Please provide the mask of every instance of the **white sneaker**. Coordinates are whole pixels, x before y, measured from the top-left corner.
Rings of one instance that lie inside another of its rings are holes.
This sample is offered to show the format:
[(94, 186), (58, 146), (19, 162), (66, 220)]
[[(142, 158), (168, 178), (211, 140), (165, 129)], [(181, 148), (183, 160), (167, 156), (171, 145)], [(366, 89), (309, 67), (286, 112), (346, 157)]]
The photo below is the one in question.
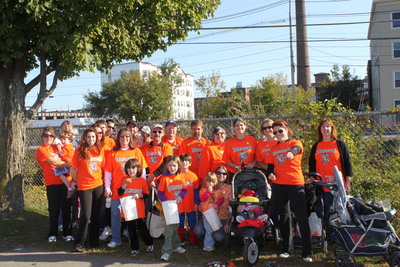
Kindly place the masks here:
[(137, 256), (139, 252), (138, 250), (131, 250), (131, 256)]
[(282, 253), (279, 255), (279, 258), (284, 258), (285, 259), (290, 257), (291, 256), (290, 253), (286, 252)]
[(306, 256), (308, 257), (303, 257), (303, 261), (308, 262), (310, 262), (310, 264), (313, 260), (311, 256)]
[(56, 242), (57, 241), (56, 236), (50, 236), (49, 238), (48, 236), (48, 241), (49, 243)]
[(73, 241), (74, 240), (73, 236), (69, 235), (67, 236), (63, 236), (63, 239), (67, 242)]
[(170, 257), (170, 255), (166, 253), (165, 253), (161, 255), (161, 260), (168, 261)]
[(113, 248), (114, 248), (122, 244), (120, 243), (122, 242), (117, 243), (117, 242), (112, 241), (106, 245), (108, 246), (106, 247)]
[(154, 251), (154, 246), (152, 245), (148, 246), (147, 247), (147, 252), (149, 253), (153, 253)]
[(215, 248), (213, 247), (205, 247), (207, 246), (203, 247), (203, 250), (209, 252), (211, 252), (215, 250)]
[(186, 252), (186, 249), (185, 249), (181, 247), (178, 247), (172, 251), (175, 252), (182, 253)]
[(107, 227), (109, 226), (105, 227), (102, 233), (99, 238), (101, 240), (106, 240), (111, 234), (111, 227)]

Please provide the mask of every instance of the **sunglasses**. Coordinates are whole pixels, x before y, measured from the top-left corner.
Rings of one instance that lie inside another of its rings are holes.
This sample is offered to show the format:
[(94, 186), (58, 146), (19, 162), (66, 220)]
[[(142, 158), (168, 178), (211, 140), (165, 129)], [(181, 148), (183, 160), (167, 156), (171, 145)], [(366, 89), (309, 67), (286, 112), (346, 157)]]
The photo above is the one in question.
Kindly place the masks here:
[(115, 127), (108, 126), (108, 128), (113, 129), (115, 129)]
[(273, 134), (276, 135), (279, 133), (283, 133), (285, 131), (282, 129), (277, 130), (279, 131), (274, 131)]
[(55, 136), (53, 135), (46, 134), (42, 134), (42, 137), (47, 138), (55, 138)]
[(95, 132), (98, 134), (103, 134), (103, 132)]
[(262, 127), (262, 130), (272, 129), (274, 127), (270, 126), (265, 126), (267, 127)]
[(218, 175), (222, 175), (226, 176), (228, 174), (224, 172), (217, 171), (216, 174)]
[(160, 130), (158, 131), (152, 131), (153, 133), (157, 133), (161, 134), (163, 132)]

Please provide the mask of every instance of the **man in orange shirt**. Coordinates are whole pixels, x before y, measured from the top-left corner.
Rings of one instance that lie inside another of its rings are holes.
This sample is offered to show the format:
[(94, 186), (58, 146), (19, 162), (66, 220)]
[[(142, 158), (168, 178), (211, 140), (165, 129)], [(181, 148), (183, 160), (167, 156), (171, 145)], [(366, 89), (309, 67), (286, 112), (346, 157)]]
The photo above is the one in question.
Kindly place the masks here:
[(167, 143), (168, 143), (172, 146), (174, 153), (174, 155), (178, 155), (179, 153), (180, 148), (181, 144), (184, 139), (183, 138), (176, 135), (177, 133), (177, 128), (178, 130), (177, 124), (175, 121), (169, 120), (171, 121), (167, 121), (165, 127), (165, 136), (162, 137), (162, 142)]
[(109, 151), (113, 149), (115, 147), (115, 143), (114, 139), (113, 139), (106, 135), (107, 129), (107, 124), (105, 120), (104, 120), (101, 119), (96, 121), (95, 126), (101, 129), (103, 133), (104, 139), (104, 149), (105, 151)]
[(202, 137), (203, 129), (203, 122), (200, 120), (195, 120), (191, 122), (192, 137), (185, 139), (182, 143), (179, 151), (179, 155), (184, 154), (184, 153), (189, 154), (192, 158), (192, 164), (189, 169), (194, 172), (197, 176), (199, 174), (200, 162), (201, 155), (203, 150), (211, 143), (208, 139)]

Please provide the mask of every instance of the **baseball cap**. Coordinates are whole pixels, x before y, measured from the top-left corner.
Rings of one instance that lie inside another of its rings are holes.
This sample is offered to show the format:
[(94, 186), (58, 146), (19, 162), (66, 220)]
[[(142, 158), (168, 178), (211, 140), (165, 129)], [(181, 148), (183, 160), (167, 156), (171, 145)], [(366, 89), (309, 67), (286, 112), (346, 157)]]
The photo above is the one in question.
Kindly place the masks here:
[(160, 128), (163, 129), (163, 126), (160, 124), (157, 124), (153, 125), (154, 126), (150, 129), (153, 130), (156, 128)]
[(177, 125), (177, 123), (175, 121), (171, 120), (170, 120), (166, 122), (165, 127), (166, 127), (171, 124), (175, 124), (176, 127)]
[(129, 126), (131, 124), (135, 124), (133, 125), (138, 126), (137, 122), (133, 120), (131, 120), (127, 122), (126, 126)]
[(140, 129), (140, 131), (142, 131), (148, 134), (150, 134), (151, 130), (149, 126), (142, 126)]

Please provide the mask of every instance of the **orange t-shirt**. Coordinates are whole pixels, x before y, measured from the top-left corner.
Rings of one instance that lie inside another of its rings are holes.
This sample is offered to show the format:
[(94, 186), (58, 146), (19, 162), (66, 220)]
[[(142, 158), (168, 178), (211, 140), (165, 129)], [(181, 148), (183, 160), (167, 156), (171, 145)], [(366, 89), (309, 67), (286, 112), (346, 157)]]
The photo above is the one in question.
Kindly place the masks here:
[(218, 189), (223, 192), (222, 193), (224, 197), (224, 201), (222, 205), (219, 207), (218, 211), (218, 215), (221, 220), (228, 220), (230, 216), (230, 214), (229, 207), (230, 209), (229, 203), (232, 198), (232, 186), (228, 184), (224, 184), (224, 186)]
[[(160, 176), (159, 181), (158, 191), (162, 191), (168, 200), (175, 200), (175, 199), (180, 193), (183, 189), (187, 188), (184, 178), (181, 174), (174, 175), (168, 174), (164, 174)], [(178, 204), (178, 212), (181, 213), (182, 206)]]
[(144, 144), (141, 148), (142, 153), (146, 160), (149, 169), (149, 173), (153, 173), (154, 172), (162, 165), (163, 161), (163, 159), (174, 154), (173, 153), (172, 146), (167, 143), (160, 143), (160, 145), (152, 145), (152, 143), (148, 144)]
[[(276, 178), (276, 180), (272, 182), (278, 184), (293, 185), (304, 185), (304, 178), (301, 165), (302, 161), (303, 150), (303, 146), (300, 140), (294, 139), (289, 139), (288, 141), (281, 143), (278, 142), (276, 145), (271, 148), (270, 154), (268, 162), (269, 163), (274, 165), (274, 171)], [(301, 152), (294, 156), (292, 160), (286, 159), (287, 152), (291, 151), (294, 146), (298, 146), (301, 148)]]
[[(315, 154), (316, 166), (316, 170), (322, 177), (322, 181), (327, 182), (334, 182), (334, 173), (333, 169), (336, 165), (341, 173), (342, 169), (341, 163), (340, 154), (338, 149), (336, 140), (325, 142), (318, 142)], [(330, 191), (324, 187), (323, 187), (324, 191)]]
[(42, 145), (37, 149), (36, 154), (36, 159), (38, 163), (42, 170), (42, 172), (44, 179), (45, 186), (62, 184), (63, 183), (59, 176), (56, 176), (55, 173), (57, 167), (46, 162), (49, 158), (53, 158), (57, 160), (61, 160), (60, 159), (57, 152), (57, 146), (53, 145), (48, 146)]
[(67, 144), (63, 146), (62, 145), (61, 151), (64, 155), (61, 159), (66, 162), (70, 162), (72, 161), (75, 150), (75, 149), (72, 144)]
[(103, 148), (105, 151), (109, 151), (113, 149), (116, 145), (115, 140), (109, 137), (105, 136), (104, 142), (104, 146)]
[(276, 140), (270, 141), (266, 138), (262, 138), (264, 139), (259, 140), (257, 144), (256, 156), (256, 160), (262, 162), (266, 164), (268, 164), (268, 159), (270, 152), (272, 146), (276, 145), (278, 141)]
[(200, 141), (198, 141), (193, 137), (189, 137), (182, 142), (179, 152), (179, 155), (184, 154), (184, 153), (189, 154), (192, 158), (192, 165), (188, 168), (196, 174), (199, 175), (200, 162), (201, 155), (206, 146), (210, 145), (211, 142), (207, 139), (203, 137), (202, 137)]
[(109, 152), (106, 158), (105, 171), (106, 171), (112, 174), (111, 186), (112, 194), (112, 199), (118, 199), (122, 198), (118, 195), (118, 188), (121, 187), (123, 182), (126, 175), (124, 170), (125, 164), (128, 160), (134, 158), (138, 160), (141, 165), (143, 169), (147, 168), (147, 164), (145, 159), (140, 149), (136, 148), (132, 149), (123, 150), (113, 151), (115, 150)]
[(201, 167), (198, 171), (198, 175), (200, 180), (200, 184), (202, 184), (202, 180), (208, 172), (215, 172), (216, 168), (222, 165), (226, 165), (224, 159), (223, 161), (223, 156), (225, 148), (225, 144), (218, 144), (214, 142), (211, 143), (211, 144), (204, 149), (201, 155), (200, 161), (200, 165)]
[(87, 190), (95, 188), (103, 184), (102, 173), (102, 169), (104, 168), (105, 160), (104, 155), (104, 151), (102, 148), (99, 152), (96, 147), (89, 151), (89, 160), (85, 160), (82, 156), (79, 150), (80, 149), (76, 150), (73, 159), (71, 163), (71, 167), (75, 168), (77, 171), (77, 182), (79, 190)]
[(192, 212), (194, 209), (195, 202), (193, 201), (195, 200), (194, 195), (194, 190), (199, 188), (199, 180), (196, 174), (189, 170), (187, 173), (181, 173), (186, 183), (187, 191), (187, 195), (183, 198), (182, 202), (183, 203), (177, 204), (182, 206), (180, 210), (183, 212)]
[[(206, 201), (202, 201), (199, 207), (200, 212), (204, 213), (206, 211), (214, 207), (215, 203), (218, 202), (219, 199), (224, 198), (224, 196), (221, 190), (217, 189), (218, 190), (213, 190), (208, 197)], [(201, 196), (209, 192), (207, 188), (203, 187), (201, 187), (199, 195)], [(220, 208), (220, 207), (216, 210), (217, 214)]]
[[(235, 137), (230, 138), (225, 145), (225, 150), (223, 158), (224, 162), (232, 162), (237, 165), (241, 166), (243, 161), (246, 164), (252, 163), (255, 159), (256, 150), (257, 146), (257, 141), (255, 137), (248, 135), (243, 139), (239, 140)], [(237, 170), (228, 166), (227, 166), (229, 171), (233, 173), (237, 173)]]
[(174, 141), (172, 142), (168, 140), (167, 140), (166, 136), (163, 136), (162, 138), (162, 142), (165, 143), (167, 143), (171, 145), (173, 150), (173, 155), (179, 155), (180, 146), (184, 139), (181, 137), (176, 136)]
[[(146, 180), (140, 177), (132, 179), (132, 182), (127, 184), (126, 187), (125, 191), (121, 198), (129, 196), (130, 195), (143, 193), (141, 194), (149, 194), (149, 191), (148, 186)], [(136, 206), (138, 217), (139, 218), (145, 218), (145, 205), (143, 197), (138, 199), (136, 199)], [(126, 178), (128, 177), (123, 177)]]

